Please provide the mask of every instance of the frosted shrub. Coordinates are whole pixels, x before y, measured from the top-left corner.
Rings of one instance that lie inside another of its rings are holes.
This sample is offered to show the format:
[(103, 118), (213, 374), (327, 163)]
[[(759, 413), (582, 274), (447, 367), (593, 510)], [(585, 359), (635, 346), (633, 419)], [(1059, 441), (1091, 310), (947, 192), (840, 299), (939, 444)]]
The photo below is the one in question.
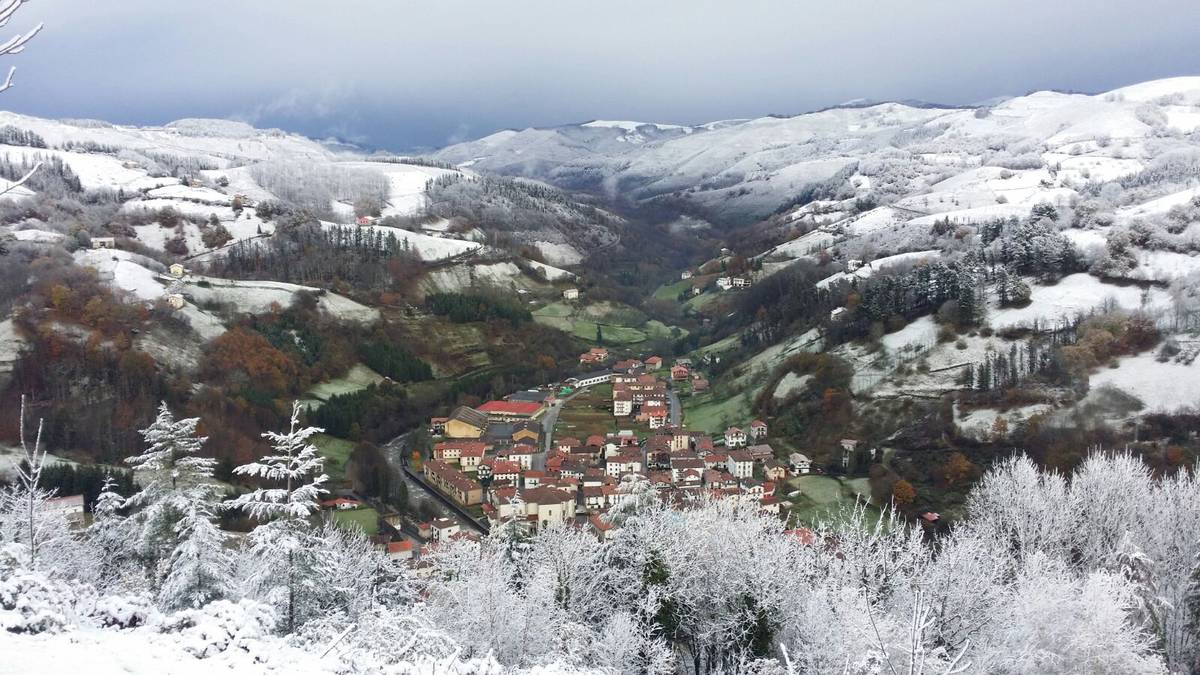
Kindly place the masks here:
[(160, 632), (178, 634), (180, 643), (183, 649), (197, 658), (206, 658), (233, 648), (249, 650), (261, 640), (270, 636), (278, 620), (274, 611), (270, 606), (251, 600), (244, 599), (236, 603), (225, 600), (214, 601), (201, 608), (179, 611), (166, 618), (159, 627)]
[(133, 628), (151, 623), (158, 619), (159, 615), (149, 595), (144, 593), (133, 595), (124, 595), (106, 596), (97, 601), (91, 616), (94, 623), (102, 627), (124, 629)]

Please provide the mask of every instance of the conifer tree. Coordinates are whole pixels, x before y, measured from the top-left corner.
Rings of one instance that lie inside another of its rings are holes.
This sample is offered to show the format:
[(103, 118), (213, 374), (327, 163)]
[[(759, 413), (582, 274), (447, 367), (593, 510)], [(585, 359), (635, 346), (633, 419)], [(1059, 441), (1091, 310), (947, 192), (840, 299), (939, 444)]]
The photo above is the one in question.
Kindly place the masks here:
[(298, 596), (308, 562), (304, 545), (310, 526), (309, 519), (319, 508), (318, 499), (325, 490), (322, 486), (329, 479), (323, 472), (323, 460), (316, 447), (308, 441), (312, 436), (324, 430), (316, 427), (299, 428), (300, 404), (294, 401), (288, 433), (268, 432), (262, 436), (272, 442), (273, 452), (259, 461), (237, 467), (234, 474), (260, 479), (271, 487), (260, 487), (227, 503), (229, 508), (241, 510), (260, 523), (250, 537), (250, 554), (260, 562), (256, 575), (269, 601), (283, 606), (287, 632), (291, 632), (296, 625)]

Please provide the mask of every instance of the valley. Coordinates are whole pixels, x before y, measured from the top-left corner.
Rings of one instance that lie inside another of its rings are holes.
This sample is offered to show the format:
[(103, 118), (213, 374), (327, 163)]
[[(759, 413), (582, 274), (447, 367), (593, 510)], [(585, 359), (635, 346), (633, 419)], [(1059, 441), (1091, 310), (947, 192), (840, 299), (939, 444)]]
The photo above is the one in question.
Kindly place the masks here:
[[(224, 120), (186, 119), (153, 128), (0, 113), (0, 178), (11, 184), (40, 162), (28, 182), (0, 196), (0, 410), (28, 410), (0, 418), (0, 479), (19, 479), (22, 422), (42, 418), (51, 489), (75, 496), (90, 523), (100, 505), (105, 475), (139, 486), (126, 461), (166, 412), (194, 422), (213, 481), (229, 499), (253, 500), (262, 484), (244, 468), (265, 460), (271, 430), (303, 428), (327, 479), (311, 518), (328, 542), (360, 530), (366, 546), (418, 578), (468, 565), (459, 547), (496, 543), (496, 569), (514, 571), (532, 546), (606, 552), (639, 536), (636, 557), (588, 571), (636, 570), (638, 584), (663, 588), (698, 558), (710, 573), (792, 585), (746, 551), (835, 568), (874, 546), (893, 546), (949, 576), (953, 560), (927, 553), (965, 527), (1009, 527), (1010, 519), (1054, 518), (1038, 499), (1093, 517), (1079, 492), (1097, 466), (1191, 489), (1200, 439), (1200, 78), (1171, 78), (1090, 94), (1041, 91), (971, 107), (885, 103), (842, 106), (799, 115), (684, 125), (607, 121), (500, 132), (417, 156), (375, 152)], [(707, 638), (663, 605), (635, 625), (677, 626), (642, 648), (690, 650)], [(741, 613), (731, 629), (771, 636), (785, 605), (761, 615), (758, 587), (721, 600)], [(431, 598), (460, 641), (491, 630), (466, 624), (456, 596), (431, 581)], [(220, 531), (250, 542), (262, 526), (244, 513), (213, 514)], [(1105, 571), (1108, 542), (1061, 545)], [(766, 655), (723, 634), (704, 646), (714, 654)], [(830, 583), (831, 606), (853, 606), (855, 587)], [(539, 561), (567, 559), (576, 553), (536, 548)], [(722, 534), (692, 549), (691, 528)], [(1149, 504), (1174, 498), (1137, 483)], [(531, 603), (554, 607), (568, 600), (538, 596)], [(981, 503), (1005, 517), (980, 516)]]

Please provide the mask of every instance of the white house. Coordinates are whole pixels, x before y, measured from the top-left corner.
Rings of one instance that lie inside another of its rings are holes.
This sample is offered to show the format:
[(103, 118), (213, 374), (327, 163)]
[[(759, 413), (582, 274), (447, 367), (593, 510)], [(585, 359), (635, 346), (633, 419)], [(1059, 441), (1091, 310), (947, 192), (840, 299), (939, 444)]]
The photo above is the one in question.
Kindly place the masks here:
[(462, 530), (457, 521), (449, 518), (437, 518), (432, 523), (432, 539), (439, 541), (447, 540)]
[(716, 280), (716, 285), (722, 290), (730, 290), (733, 286), (733, 280), (729, 277), (721, 277)]
[(812, 461), (806, 455), (799, 453), (793, 453), (789, 455), (789, 472), (794, 476), (804, 475), (810, 473)]
[(847, 311), (847, 307), (837, 307), (832, 310), (830, 314), (830, 320), (836, 320), (843, 316)]
[(728, 454), (727, 459), (726, 470), (734, 477), (740, 479), (745, 479), (753, 477), (753, 460), (749, 453), (742, 451), (733, 451)]
[(578, 299), (580, 294), (578, 289), (573, 287), (565, 289), (562, 293), (562, 297), (566, 300), (573, 300)]
[(684, 270), (680, 276), (681, 280), (686, 280), (691, 279), (693, 275), (692, 271), (688, 270)]
[(732, 287), (739, 288), (746, 288), (751, 286), (751, 280), (746, 277), (736, 277), (732, 278)]
[(743, 430), (737, 427), (729, 427), (725, 432), (724, 437), (726, 447), (732, 448), (745, 446), (747, 442), (747, 435)]

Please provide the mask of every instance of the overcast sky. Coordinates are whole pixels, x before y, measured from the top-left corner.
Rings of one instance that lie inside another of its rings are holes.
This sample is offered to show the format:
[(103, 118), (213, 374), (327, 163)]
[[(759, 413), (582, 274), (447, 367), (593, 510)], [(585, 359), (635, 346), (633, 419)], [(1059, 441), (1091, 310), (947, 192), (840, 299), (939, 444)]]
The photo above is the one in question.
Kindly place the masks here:
[(18, 66), (17, 87), (3, 95), (2, 107), (43, 116), (99, 118), (119, 123), (158, 124), (182, 117), (229, 117), (321, 137), (332, 136), (396, 150), (443, 145), (510, 127), (545, 126), (599, 118), (688, 123), (771, 114), (793, 114), (861, 97), (963, 103), (1046, 88), (1100, 91), (1143, 80), (1200, 73), (1200, 49), (1195, 49), (1200, 3), (1195, 0), (723, 0), (420, 0), (107, 0), (34, 0), (13, 18), (9, 31), (43, 20), (47, 28), (21, 55), (7, 59)]

